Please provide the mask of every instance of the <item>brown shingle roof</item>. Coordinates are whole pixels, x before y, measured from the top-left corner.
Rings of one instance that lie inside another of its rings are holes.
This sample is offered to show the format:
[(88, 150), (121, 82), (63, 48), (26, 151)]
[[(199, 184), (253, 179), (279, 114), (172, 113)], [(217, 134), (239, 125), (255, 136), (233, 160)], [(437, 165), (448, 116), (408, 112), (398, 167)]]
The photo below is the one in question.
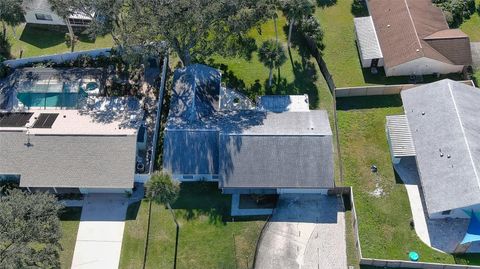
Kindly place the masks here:
[(384, 58), (385, 67), (391, 67), (420, 58), (425, 57), (437, 60), (445, 63), (459, 65), (471, 65), (471, 55), (469, 38), (464, 33), (457, 29), (450, 29), (442, 12), (439, 8), (434, 6), (430, 0), (368, 0), (369, 8), (377, 33)]

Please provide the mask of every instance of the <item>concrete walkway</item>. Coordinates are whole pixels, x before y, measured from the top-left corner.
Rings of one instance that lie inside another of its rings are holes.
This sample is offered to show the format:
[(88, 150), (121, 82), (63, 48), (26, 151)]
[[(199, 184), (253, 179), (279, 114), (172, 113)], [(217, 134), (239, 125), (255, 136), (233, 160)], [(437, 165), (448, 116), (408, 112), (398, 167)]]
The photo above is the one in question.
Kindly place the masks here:
[(321, 195), (304, 194), (296, 195), (289, 194), (280, 196), (277, 207), (270, 221), (264, 230), (260, 239), (256, 259), (255, 268), (260, 269), (299, 269), (318, 268), (341, 269), (347, 268), (345, 233), (345, 222), (340, 198)]
[(128, 202), (124, 194), (96, 194), (86, 196), (79, 226), (72, 264), (72, 268), (77, 269), (118, 269), (120, 257), (125, 221), (124, 223)]
[[(406, 188), (410, 203), (415, 230), (418, 237), (427, 245), (436, 250), (441, 252), (452, 253), (463, 238), (468, 227), (469, 219), (454, 219), (450, 218), (442, 219), (429, 219), (427, 214), (416, 163), (413, 156), (408, 158), (402, 158), (401, 163), (393, 165), (396, 171), (404, 183)], [(480, 251), (480, 243), (473, 243), (468, 251), (476, 253)]]

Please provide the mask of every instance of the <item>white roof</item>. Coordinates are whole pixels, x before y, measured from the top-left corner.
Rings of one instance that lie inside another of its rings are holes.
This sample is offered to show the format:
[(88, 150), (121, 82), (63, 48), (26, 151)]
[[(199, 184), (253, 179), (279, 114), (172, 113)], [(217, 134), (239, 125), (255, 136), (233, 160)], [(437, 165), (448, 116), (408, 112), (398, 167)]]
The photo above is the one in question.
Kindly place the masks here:
[(143, 116), (143, 112), (137, 99), (135, 98), (113, 97), (98, 97), (96, 98), (89, 98), (89, 100), (81, 109), (30, 109), (25, 111), (33, 114), (26, 126), (18, 127), (0, 127), (0, 131), (26, 131), (28, 127), (32, 127), (41, 113), (54, 113), (58, 115), (50, 128), (29, 128), (29, 134), (34, 135), (38, 134), (43, 135), (135, 135), (141, 123)]
[(397, 115), (393, 116), (387, 116), (387, 129), (393, 156), (396, 157), (400, 157), (415, 156), (416, 154), (411, 132), (408, 123), (407, 117), (404, 115)]
[(383, 56), (378, 39), (378, 37), (373, 23), (372, 16), (367, 16), (369, 17), (364, 17), (354, 18), (355, 29), (357, 34), (358, 44), (360, 52), (362, 59), (378, 59), (383, 58)]

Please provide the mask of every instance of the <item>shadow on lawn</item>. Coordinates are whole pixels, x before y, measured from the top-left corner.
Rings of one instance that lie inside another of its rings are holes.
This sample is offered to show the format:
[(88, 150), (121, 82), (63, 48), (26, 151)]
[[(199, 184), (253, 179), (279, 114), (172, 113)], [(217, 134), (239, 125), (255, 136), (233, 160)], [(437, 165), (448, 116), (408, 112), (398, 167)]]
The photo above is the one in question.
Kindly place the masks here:
[(24, 29), (19, 39), (22, 41), (39, 48), (43, 49), (55, 46), (65, 42), (65, 34), (60, 32), (52, 31), (45, 29), (37, 27), (32, 26), (27, 24)]
[(230, 195), (223, 195), (219, 189), (217, 183), (203, 182), (185, 182), (181, 184), (180, 195), (176, 202), (172, 204), (172, 209), (174, 209), (177, 219), (192, 220), (207, 216), (210, 223), (216, 224), (225, 223), (230, 220), (230, 213), (231, 199)]
[(338, 98), (336, 104), (337, 102), (337, 110), (343, 110), (364, 109), (376, 108), (395, 107), (402, 107), (402, 101), (399, 95), (384, 95), (382, 96), (370, 96), (350, 97)]

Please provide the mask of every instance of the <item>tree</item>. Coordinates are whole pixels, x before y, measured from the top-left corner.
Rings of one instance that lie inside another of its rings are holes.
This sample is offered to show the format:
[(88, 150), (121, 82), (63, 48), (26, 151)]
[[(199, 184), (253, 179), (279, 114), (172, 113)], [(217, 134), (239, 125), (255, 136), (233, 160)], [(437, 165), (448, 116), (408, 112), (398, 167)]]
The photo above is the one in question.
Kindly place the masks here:
[(269, 81), (268, 85), (270, 88), (272, 84), (273, 70), (274, 68), (278, 68), (286, 62), (287, 58), (285, 52), (281, 46), (277, 46), (276, 42), (272, 40), (268, 40), (263, 43), (258, 52), (259, 61), (263, 63), (267, 67), (269, 68)]
[(433, 3), (440, 7), (443, 10), (448, 23), (450, 26), (455, 27), (459, 26), (464, 20), (469, 18), (475, 11), (475, 0), (433, 0)]
[(6, 28), (7, 24), (13, 28), (19, 25), (25, 21), (25, 17), (24, 19), (25, 12), (22, 5), (23, 1), (21, 0), (0, 0), (0, 20), (2, 21), (3, 35), (2, 35), (5, 40), (7, 40)]
[(296, 23), (303, 19), (303, 18), (311, 16), (314, 12), (315, 8), (314, 4), (309, 0), (281, 0), (281, 7), (284, 14), (287, 18), (289, 26), (288, 35), (288, 47), (290, 50), (291, 42), (291, 38), (293, 27)]
[(62, 206), (53, 195), (45, 193), (38, 193), (32, 194), (24, 192), (19, 189), (8, 190), (6, 194), (0, 197), (0, 268), (60, 268), (59, 257), (61, 230), (58, 216)]
[(323, 50), (324, 49), (323, 38), (323, 31), (321, 28), (320, 24), (316, 18), (312, 16), (311, 16), (304, 18), (300, 21), (299, 25), (299, 29), (303, 34), (305, 37), (309, 37), (312, 41), (314, 41), (317, 48), (318, 48), (319, 52)]
[[(111, 33), (115, 42), (121, 49), (136, 48), (145, 48), (155, 50), (162, 50), (158, 44), (163, 42), (177, 54), (184, 66), (188, 65), (194, 60), (203, 60), (207, 57), (217, 53), (226, 56), (245, 56), (253, 51), (239, 49), (239, 45), (245, 44), (248, 48), (252, 48), (253, 41), (247, 34), (251, 29), (266, 20), (268, 4), (271, 0), (220, 0), (175, 0), (125, 0), (121, 1), (113, 0), (49, 0), (53, 2), (68, 2), (70, 5), (59, 5), (62, 10), (75, 9), (84, 12), (93, 10), (95, 14), (93, 21), (88, 30), (92, 35)], [(238, 55), (239, 52), (246, 55)]]
[(180, 189), (179, 183), (173, 180), (169, 174), (165, 172), (157, 172), (152, 175), (150, 179), (146, 184), (146, 197), (160, 204), (170, 204), (174, 202), (178, 198)]

